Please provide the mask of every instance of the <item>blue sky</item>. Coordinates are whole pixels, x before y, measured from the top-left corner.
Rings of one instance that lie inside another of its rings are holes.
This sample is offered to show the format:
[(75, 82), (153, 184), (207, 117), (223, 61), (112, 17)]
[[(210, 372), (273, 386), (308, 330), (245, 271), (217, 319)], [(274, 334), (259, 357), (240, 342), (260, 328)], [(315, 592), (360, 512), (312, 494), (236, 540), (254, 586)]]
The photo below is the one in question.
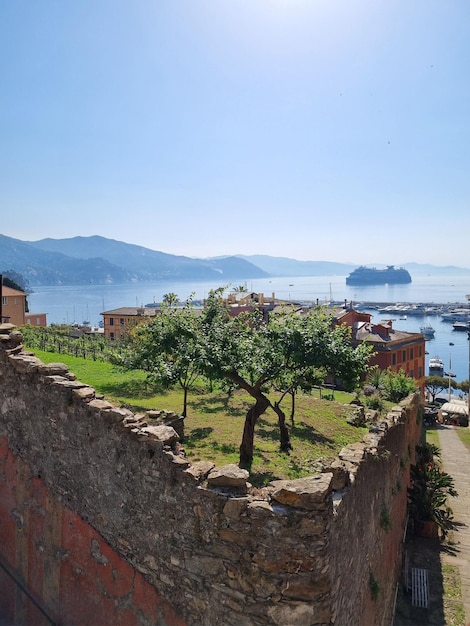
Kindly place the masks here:
[(0, 179), (1, 233), (24, 240), (100, 235), (174, 254), (201, 257), (230, 254), (264, 254), (310, 260), (397, 264), (412, 261), (470, 267), (470, 47), (469, 38), (470, 4), (463, 0), (135, 0), (2, 0), (0, 7)]

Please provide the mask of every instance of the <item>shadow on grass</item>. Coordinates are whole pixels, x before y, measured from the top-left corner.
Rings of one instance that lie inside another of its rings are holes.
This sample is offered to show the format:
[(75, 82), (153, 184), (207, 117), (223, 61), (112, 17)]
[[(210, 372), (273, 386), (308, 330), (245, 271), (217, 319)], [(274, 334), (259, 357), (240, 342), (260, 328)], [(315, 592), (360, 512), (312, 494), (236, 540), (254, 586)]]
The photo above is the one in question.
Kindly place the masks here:
[(303, 422), (297, 422), (291, 429), (291, 434), (297, 438), (308, 442), (312, 444), (321, 444), (332, 447), (335, 443), (335, 442), (332, 438), (325, 436), (309, 425)]
[(239, 447), (234, 444), (220, 444), (217, 442), (213, 442), (211, 445), (213, 449), (214, 449), (224, 454), (232, 454), (237, 452)]
[(204, 428), (196, 428), (191, 430), (185, 437), (185, 443), (188, 447), (196, 445), (199, 442), (209, 437), (213, 431), (213, 427), (206, 427)]
[(207, 397), (203, 398), (199, 398), (196, 400), (189, 400), (188, 405), (197, 412), (201, 412), (207, 414), (219, 414), (224, 412), (231, 416), (242, 416), (246, 415), (246, 410), (230, 406), (227, 401), (220, 397)]
[(255, 487), (260, 487), (267, 486), (271, 481), (275, 480), (279, 480), (279, 476), (275, 475), (272, 471), (252, 471), (250, 474), (250, 483)]
[(145, 381), (135, 381), (120, 381), (115, 383), (111, 382), (105, 383), (100, 385), (99, 391), (104, 394), (116, 397), (124, 397), (137, 399), (138, 398), (144, 399), (153, 397), (157, 394), (162, 396), (167, 395), (166, 391), (153, 387)]

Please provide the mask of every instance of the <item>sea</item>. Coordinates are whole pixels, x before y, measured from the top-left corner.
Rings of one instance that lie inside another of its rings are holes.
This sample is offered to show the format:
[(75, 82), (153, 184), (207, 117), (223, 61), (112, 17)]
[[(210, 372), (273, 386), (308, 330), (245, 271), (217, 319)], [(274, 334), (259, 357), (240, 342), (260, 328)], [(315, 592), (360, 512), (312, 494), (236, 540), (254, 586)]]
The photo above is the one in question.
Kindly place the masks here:
[(379, 313), (375, 307), (374, 303), (407, 303), (454, 304), (463, 307), (470, 307), (470, 272), (466, 274), (450, 275), (442, 274), (413, 276), (412, 284), (354, 287), (346, 285), (346, 276), (280, 277), (235, 281), (230, 284), (205, 282), (176, 282), (167, 281), (118, 285), (51, 286), (35, 288), (28, 298), (30, 311), (34, 313), (47, 313), (47, 324), (81, 324), (85, 322), (97, 327), (102, 319), (101, 312), (127, 306), (142, 306), (162, 301), (164, 294), (175, 293), (182, 302), (191, 296), (196, 300), (204, 300), (211, 290), (223, 286), (229, 290), (235, 287), (243, 286), (250, 292), (262, 293), (266, 296), (312, 304), (335, 302), (341, 303), (345, 302), (372, 314), (372, 322), (393, 318), (393, 328), (411, 332), (419, 332), (422, 326), (431, 325), (435, 331), (434, 337), (426, 342), (426, 373), (429, 359), (437, 356), (443, 360), (446, 372), (454, 373), (456, 381), (468, 380), (470, 368), (470, 343), (466, 332), (455, 331), (451, 323), (443, 321), (441, 315), (409, 316), (405, 319)]

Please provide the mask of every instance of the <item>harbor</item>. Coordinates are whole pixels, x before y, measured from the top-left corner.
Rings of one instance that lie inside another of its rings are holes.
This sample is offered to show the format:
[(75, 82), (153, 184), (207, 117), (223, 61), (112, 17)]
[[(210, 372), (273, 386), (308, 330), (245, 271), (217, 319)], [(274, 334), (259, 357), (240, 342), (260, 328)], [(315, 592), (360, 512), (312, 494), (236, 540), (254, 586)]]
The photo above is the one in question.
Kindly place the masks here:
[(452, 378), (458, 382), (469, 380), (470, 356), (469, 334), (470, 329), (462, 329), (468, 332), (461, 332), (461, 327), (455, 324), (467, 324), (470, 317), (470, 311), (469, 307), (461, 303), (438, 304), (432, 303), (397, 303), (375, 302), (362, 302), (353, 305), (356, 309), (371, 314), (374, 322), (386, 319), (393, 321), (393, 328), (410, 332), (422, 332), (426, 340), (426, 375), (431, 375), (430, 366), (437, 358), (443, 362), (444, 378), (448, 372), (453, 374)]
[[(449, 317), (456, 315), (456, 311), (468, 315), (470, 311), (465, 295), (470, 292), (470, 275), (445, 277), (415, 276), (411, 285), (388, 287), (346, 288), (344, 276), (292, 277), (282, 277), (252, 280), (247, 286), (249, 291), (268, 294), (275, 293), (276, 297), (312, 306), (316, 303), (342, 306), (346, 303), (361, 311), (366, 311), (371, 314), (375, 323), (383, 319), (392, 319), (394, 328), (412, 332), (421, 332), (419, 328), (430, 325), (435, 330), (434, 337), (427, 341), (426, 374), (428, 370), (428, 359), (437, 356), (443, 360), (447, 369), (450, 357), (457, 382), (469, 379), (468, 332), (459, 332), (453, 328), (454, 322)], [(47, 323), (71, 323), (89, 319), (94, 327), (102, 320), (101, 312), (123, 306), (142, 305), (147, 302), (160, 301), (167, 292), (174, 292), (182, 301), (193, 293), (195, 299), (204, 299), (212, 288), (220, 288), (220, 284), (201, 282), (165, 282), (159, 283), (143, 283), (135, 285), (95, 285), (38, 287), (28, 298), (31, 311), (47, 313)]]

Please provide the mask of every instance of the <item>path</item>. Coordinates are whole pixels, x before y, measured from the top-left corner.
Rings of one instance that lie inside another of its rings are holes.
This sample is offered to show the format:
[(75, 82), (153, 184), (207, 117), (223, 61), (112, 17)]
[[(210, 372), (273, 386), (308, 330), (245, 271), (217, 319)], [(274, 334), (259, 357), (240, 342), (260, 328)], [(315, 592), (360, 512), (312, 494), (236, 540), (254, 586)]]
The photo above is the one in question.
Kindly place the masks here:
[(470, 452), (459, 438), (455, 427), (449, 426), (442, 426), (438, 429), (441, 452), (441, 458), (444, 470), (454, 478), (455, 487), (458, 493), (458, 498), (449, 498), (449, 503), (454, 513), (454, 521), (460, 525), (455, 532), (455, 537), (457, 552), (456, 556), (442, 555), (442, 561), (459, 567), (462, 587), (462, 599), (465, 609), (467, 625), (470, 625), (470, 479)]

